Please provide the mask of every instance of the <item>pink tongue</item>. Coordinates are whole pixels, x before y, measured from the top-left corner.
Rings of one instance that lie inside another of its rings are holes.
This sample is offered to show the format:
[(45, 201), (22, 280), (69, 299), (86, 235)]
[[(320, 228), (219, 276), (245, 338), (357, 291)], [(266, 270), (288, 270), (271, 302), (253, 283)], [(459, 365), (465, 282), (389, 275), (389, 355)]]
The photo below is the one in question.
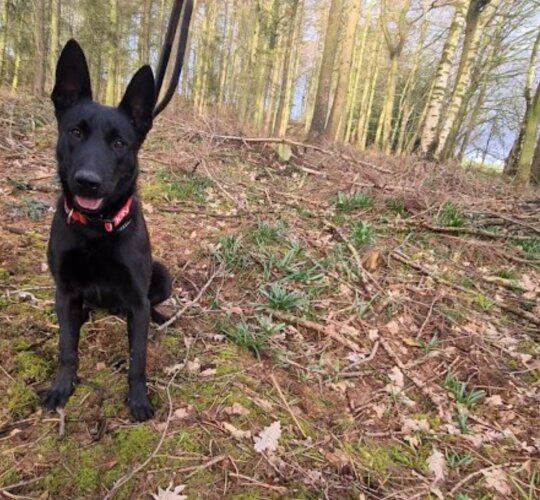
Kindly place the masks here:
[(90, 198), (84, 198), (79, 196), (75, 196), (75, 200), (80, 207), (84, 209), (91, 210), (97, 210), (101, 205), (103, 201), (103, 198), (96, 199)]

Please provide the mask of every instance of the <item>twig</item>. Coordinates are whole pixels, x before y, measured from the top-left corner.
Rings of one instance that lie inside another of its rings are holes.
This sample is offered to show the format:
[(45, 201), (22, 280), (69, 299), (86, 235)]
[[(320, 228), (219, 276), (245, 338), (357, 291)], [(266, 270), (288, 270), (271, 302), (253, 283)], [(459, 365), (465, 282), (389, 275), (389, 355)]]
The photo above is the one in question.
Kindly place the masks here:
[(168, 414), (164, 429), (157, 445), (153, 451), (145, 461), (135, 468), (129, 473), (123, 476), (115, 482), (112, 488), (103, 499), (106, 500), (112, 499), (121, 487), (147, 466), (156, 456), (161, 448), (165, 439), (173, 414), (173, 401), (170, 392), (170, 388), (174, 381), (180, 370), (176, 370), (171, 377), (167, 385), (166, 390), (169, 406)]
[(261, 482), (255, 479), (245, 475), (237, 473), (229, 473), (228, 476), (240, 479), (247, 481), (252, 484), (257, 486), (275, 491), (282, 495), (286, 495), (288, 491), (287, 487), (273, 485)]
[(34, 478), (26, 481), (22, 481), (17, 483), (5, 486), (0, 488), (0, 494), (3, 494), (7, 496), (6, 493), (7, 495), (8, 490), (10, 490), (29, 485), (37, 482), (42, 480), (44, 478), (42, 477), (36, 477)]
[(227, 458), (224, 454), (219, 456), (215, 457), (208, 461), (202, 464), (195, 466), (186, 467), (175, 471), (177, 473), (191, 472), (185, 479), (185, 481), (197, 473), (208, 468), (217, 463), (224, 461)]
[(369, 362), (373, 360), (377, 352), (380, 345), (380, 340), (377, 340), (375, 343), (371, 352), (368, 356), (357, 361), (348, 367), (348, 370), (340, 373), (340, 376), (349, 378), (351, 377), (363, 375), (363, 372), (353, 372), (349, 371), (350, 369), (358, 367), (358, 366)]
[(331, 326), (326, 327), (311, 321), (300, 318), (284, 312), (272, 310), (271, 312), (276, 318), (289, 323), (298, 325), (317, 332), (323, 335), (331, 338), (342, 345), (355, 352), (360, 352), (361, 350), (357, 344), (344, 337), (335, 331), (333, 327)]
[(461, 227), (438, 227), (425, 224), (419, 224), (418, 228), (437, 233), (454, 234), (461, 234), (484, 237), (494, 239), (512, 239), (520, 241), (529, 241), (537, 238), (530, 236), (524, 236), (508, 234), (500, 234), (478, 229)]
[(177, 320), (184, 314), (186, 310), (193, 306), (198, 302), (217, 276), (221, 271), (221, 266), (211, 275), (209, 279), (206, 283), (201, 289), (193, 300), (189, 302), (168, 320), (157, 328), (157, 331), (161, 331), (169, 326)]
[(304, 439), (307, 439), (307, 436), (299, 422), (297, 418), (294, 414), (280, 387), (278, 383), (273, 374), (270, 374), (270, 378), (280, 397), (290, 415), (294, 422)]
[(500, 468), (521, 465), (521, 462), (509, 462), (502, 464), (495, 464), (481, 469), (471, 473), (465, 477), (460, 481), (450, 490), (449, 495), (453, 495), (462, 487), (472, 479), (488, 471)]

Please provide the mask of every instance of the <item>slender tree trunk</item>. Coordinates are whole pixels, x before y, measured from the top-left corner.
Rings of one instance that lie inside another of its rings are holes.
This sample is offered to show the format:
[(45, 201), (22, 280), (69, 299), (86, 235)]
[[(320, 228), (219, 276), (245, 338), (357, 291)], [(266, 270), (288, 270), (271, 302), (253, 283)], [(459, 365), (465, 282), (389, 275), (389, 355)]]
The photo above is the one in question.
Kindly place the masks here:
[(289, 120), (291, 99), (292, 93), (293, 77), (291, 69), (292, 63), (296, 52), (294, 47), (295, 45), (296, 32), (298, 28), (297, 21), (299, 6), (299, 0), (292, 0), (289, 22), (289, 29), (287, 39), (287, 46), (283, 68), (282, 77), (280, 98), (278, 107), (276, 125), (274, 131), (279, 137), (285, 137)]
[(4, 0), (4, 4), (1, 13), (0, 24), (1, 22), (0, 37), (0, 83), (2, 83), (4, 77), (6, 62), (6, 50), (8, 37), (8, 33), (10, 28), (10, 3), (8, 0)]
[(61, 5), (61, 0), (50, 0), (50, 21), (49, 44), (48, 55), (49, 53), (48, 68), (48, 80), (51, 84), (54, 80), (54, 76), (57, 58), (58, 58), (60, 39), (59, 41), (60, 33)]
[(341, 130), (343, 122), (343, 117), (346, 113), (346, 107), (347, 93), (350, 85), (351, 65), (357, 26), (358, 24), (361, 0), (351, 0), (347, 13), (347, 21), (345, 35), (341, 55), (337, 86), (331, 111), (328, 126), (325, 132), (325, 137), (337, 141), (341, 138)]
[(323, 54), (318, 81), (313, 117), (311, 123), (309, 135), (310, 140), (317, 140), (325, 131), (328, 117), (330, 102), (330, 94), (332, 85), (334, 66), (339, 38), (339, 31), (341, 23), (343, 0), (331, 0), (327, 24)]
[(532, 108), (525, 125), (525, 132), (521, 154), (518, 161), (518, 168), (515, 180), (516, 185), (522, 188), (526, 188), (529, 184), (532, 171), (532, 165), (537, 139), (537, 135), (540, 122), (540, 83), (537, 87), (532, 103)]
[(118, 22), (118, 0), (110, 0), (109, 9), (109, 18), (110, 28), (108, 36), (109, 36), (109, 43), (107, 59), (107, 75), (106, 94), (105, 99), (107, 104), (114, 105), (117, 83), (117, 76), (118, 32), (119, 25)]
[(374, 97), (378, 79), (380, 67), (379, 61), (382, 44), (380, 35), (376, 35), (375, 46), (370, 62), (370, 67), (368, 70), (368, 79), (364, 86), (361, 104), (359, 112), (359, 119), (357, 129), (357, 145), (362, 150), (366, 149), (369, 132), (371, 117), (373, 110)]
[[(367, 36), (370, 29), (372, 8), (374, 3), (370, 1), (368, 3), (365, 24), (362, 31), (360, 43), (356, 60), (354, 64), (355, 73), (354, 82), (350, 95), (350, 98), (348, 104), (348, 115), (346, 132), (345, 133), (344, 142), (348, 143), (351, 142), (353, 128), (356, 108), (358, 103), (358, 96), (360, 80), (361, 76), (367, 74), (364, 71), (364, 65), (367, 42)], [(366, 84), (364, 81), (364, 88)], [(369, 75), (369, 69), (367, 73)]]
[(437, 146), (437, 135), (439, 124), (441, 119), (443, 104), (448, 91), (448, 87), (453, 63), (460, 38), (464, 28), (467, 11), (469, 6), (470, 0), (457, 0), (455, 4), (455, 12), (437, 69), (435, 75), (432, 94), (430, 98), (426, 116), (421, 135), (421, 152), (426, 155), (433, 154)]
[(47, 57), (47, 32), (46, 25), (47, 19), (46, 10), (46, 0), (36, 0), (35, 23), (35, 44), (34, 67), (34, 91), (38, 96), (43, 96), (45, 92), (46, 71), (48, 58)]
[(153, 0), (143, 0), (143, 10), (140, 23), (140, 29), (138, 41), (138, 53), (139, 65), (149, 64), (150, 60), (151, 34), (152, 25), (151, 21), (152, 17)]
[(518, 134), (505, 164), (504, 173), (507, 175), (512, 176), (516, 174), (518, 165), (518, 160), (521, 154), (521, 150), (525, 134), (525, 128), (532, 106), (532, 97), (533, 87), (540, 46), (540, 27), (532, 49), (528, 68), (527, 77), (524, 93), (526, 108), (525, 116), (523, 120)]
[[(442, 123), (434, 156), (440, 160), (451, 157), (454, 146), (449, 139), (454, 133), (454, 128), (459, 125), (460, 117), (464, 114), (463, 103), (471, 82), (471, 75), (474, 65), (478, 58), (478, 50), (485, 25), (498, 5), (498, 0), (471, 0), (467, 17), (465, 41), (455, 86), (446, 115)], [(490, 2), (485, 6), (486, 1)]]

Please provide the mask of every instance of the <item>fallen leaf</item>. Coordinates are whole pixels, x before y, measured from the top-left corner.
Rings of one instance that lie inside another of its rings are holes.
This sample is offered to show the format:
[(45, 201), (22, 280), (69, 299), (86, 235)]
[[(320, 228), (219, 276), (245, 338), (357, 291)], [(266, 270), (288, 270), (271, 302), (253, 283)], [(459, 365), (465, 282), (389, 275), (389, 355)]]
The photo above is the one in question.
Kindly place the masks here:
[(192, 406), (188, 406), (188, 407), (176, 409), (173, 414), (174, 419), (180, 420), (184, 419), (188, 417), (190, 412), (193, 408)]
[(417, 420), (413, 419), (404, 419), (401, 430), (403, 433), (408, 434), (419, 431), (422, 432), (429, 432), (430, 428), (429, 422), (425, 419), (421, 419)]
[(443, 481), (445, 477), (446, 473), (446, 463), (444, 455), (438, 450), (434, 447), (432, 454), (428, 457), (427, 462), (429, 470), (435, 478), (436, 483)]
[(173, 487), (172, 481), (167, 488), (163, 489), (159, 486), (157, 494), (152, 494), (152, 497), (156, 500), (186, 500), (189, 498), (185, 495), (181, 495), (186, 486), (187, 485), (180, 485)]
[(498, 468), (483, 470), (482, 473), (484, 476), (486, 482), (486, 486), (490, 489), (496, 491), (505, 497), (507, 497), (511, 494), (511, 490), (507, 482), (506, 473), (502, 469)]
[(362, 263), (366, 270), (372, 272), (378, 269), (383, 261), (381, 253), (378, 251), (373, 251), (366, 254), (362, 259)]
[(404, 376), (399, 367), (395, 366), (391, 371), (392, 372), (388, 375), (393, 384), (394, 385), (400, 389), (404, 387)]
[(278, 442), (281, 436), (281, 425), (279, 421), (277, 421), (266, 427), (254, 438), (255, 443), (254, 446), (255, 451), (259, 453), (266, 451), (272, 452), (276, 450), (278, 445)]
[(422, 347), (422, 344), (418, 341), (409, 337), (403, 337), (402, 340), (405, 345), (412, 347)]
[(500, 395), (494, 395), (487, 398), (486, 398), (485, 402), (489, 405), (494, 407), (501, 406), (503, 403), (502, 399)]
[(234, 402), (232, 406), (224, 408), (224, 412), (228, 415), (232, 415), (245, 416), (249, 414), (249, 410), (244, 407), (244, 406), (237, 402)]
[(238, 440), (247, 439), (251, 438), (251, 431), (245, 431), (238, 429), (234, 426), (231, 424), (227, 422), (223, 422), (222, 425), (224, 429), (236, 439)]
[(198, 358), (196, 358), (192, 361), (188, 361), (186, 365), (187, 370), (191, 373), (196, 373), (200, 372), (201, 364)]
[(102, 370), (106, 368), (106, 364), (103, 362), (100, 362), (96, 363), (96, 370), (98, 371)]
[(213, 368), (209, 368), (204, 370), (200, 373), (201, 378), (202, 377), (208, 377), (213, 376), (217, 374), (217, 369)]

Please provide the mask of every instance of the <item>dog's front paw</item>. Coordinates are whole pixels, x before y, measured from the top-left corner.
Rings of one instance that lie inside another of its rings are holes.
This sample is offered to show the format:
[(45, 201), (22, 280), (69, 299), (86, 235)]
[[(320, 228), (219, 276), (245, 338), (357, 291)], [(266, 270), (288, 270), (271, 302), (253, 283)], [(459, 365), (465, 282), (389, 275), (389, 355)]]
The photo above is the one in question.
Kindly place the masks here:
[(136, 421), (141, 422), (148, 420), (154, 416), (154, 410), (146, 394), (146, 390), (144, 386), (141, 388), (135, 388), (130, 390), (128, 398), (128, 402), (132, 416)]
[(59, 374), (52, 386), (41, 394), (41, 403), (44, 408), (49, 411), (54, 411), (58, 408), (64, 408), (74, 389), (77, 379), (75, 375), (65, 375)]

